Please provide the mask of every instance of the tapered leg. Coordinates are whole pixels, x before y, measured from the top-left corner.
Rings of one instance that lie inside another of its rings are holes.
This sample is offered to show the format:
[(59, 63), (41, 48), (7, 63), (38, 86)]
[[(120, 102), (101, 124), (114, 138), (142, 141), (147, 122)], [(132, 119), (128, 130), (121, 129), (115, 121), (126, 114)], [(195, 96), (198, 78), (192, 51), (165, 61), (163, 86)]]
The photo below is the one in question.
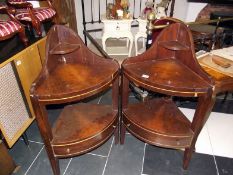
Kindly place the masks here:
[(106, 44), (107, 36), (103, 34), (102, 39), (102, 46), (104, 51), (106, 52)]
[(195, 144), (199, 134), (201, 131), (209, 116), (215, 102), (215, 96), (211, 94), (200, 97), (199, 97), (196, 111), (194, 115), (194, 116), (191, 127), (194, 133), (194, 135), (190, 147), (185, 149), (183, 163), (183, 168), (186, 169), (187, 169), (193, 152), (195, 148)]
[(22, 135), (23, 140), (26, 145), (28, 146), (29, 144), (28, 138), (26, 133), (25, 131)]
[(133, 40), (134, 42), (133, 37), (131, 34), (129, 37), (129, 43), (130, 41), (129, 46), (129, 50), (128, 57), (130, 57), (132, 52)]
[(32, 20), (32, 25), (36, 32), (39, 37), (43, 36), (42, 35), (41, 26), (41, 22), (33, 17), (33, 19), (31, 16)]
[(59, 159), (54, 156), (52, 148), (50, 144), (48, 145), (49, 144), (45, 144), (46, 151), (51, 165), (54, 175), (60, 175), (59, 160)]
[(28, 45), (28, 38), (26, 36), (24, 28), (22, 28), (19, 32), (19, 36), (21, 41), (23, 42), (25, 47)]
[(120, 124), (121, 129), (120, 130), (120, 144), (124, 144), (126, 129), (126, 127), (123, 122), (123, 118), (124, 116), (123, 111), (126, 107), (127, 108), (128, 103), (129, 89), (129, 80), (123, 75), (121, 76), (122, 80), (121, 86), (122, 88), (121, 87), (122, 91), (122, 110)]
[(120, 136), (120, 144), (124, 144), (126, 131), (126, 128), (123, 122), (123, 120), (120, 125), (121, 125)]
[(118, 123), (117, 125), (114, 132), (115, 142), (115, 144), (118, 144), (119, 142), (119, 128)]
[[(116, 78), (114, 81), (112, 88), (112, 104), (113, 110), (116, 110), (114, 111), (119, 111), (119, 78)], [(116, 124), (114, 133), (115, 139), (115, 144), (118, 144), (119, 140), (119, 112), (118, 112), (117, 117), (117, 124)]]
[(51, 164), (54, 175), (60, 175), (59, 161), (58, 158), (55, 157), (51, 143), (51, 141), (53, 138), (50, 124), (49, 123), (45, 105), (43, 105), (39, 104), (38, 100), (35, 96), (31, 96), (31, 99), (36, 116), (36, 118), (39, 130), (41, 135), (44, 142), (45, 147), (50, 163)]
[(135, 41), (134, 39), (135, 45), (135, 53), (136, 57), (138, 54), (138, 32), (135, 36)]

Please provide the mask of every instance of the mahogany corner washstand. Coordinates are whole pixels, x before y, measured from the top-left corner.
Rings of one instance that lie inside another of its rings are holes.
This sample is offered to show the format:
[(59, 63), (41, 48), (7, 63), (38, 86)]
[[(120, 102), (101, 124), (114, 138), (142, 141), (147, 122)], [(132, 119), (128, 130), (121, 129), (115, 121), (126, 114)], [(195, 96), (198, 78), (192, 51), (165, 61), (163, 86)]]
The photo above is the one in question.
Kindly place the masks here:
[[(198, 136), (207, 119), (215, 101), (215, 98), (213, 94), (214, 84), (213, 80), (202, 70), (196, 59), (194, 50), (193, 41), (190, 31), (184, 23), (176, 23), (169, 26), (163, 30), (149, 49), (141, 55), (124, 60), (122, 67), (123, 76), (122, 105), (121, 130), (121, 144), (124, 143), (126, 129), (132, 134), (143, 141), (156, 146), (178, 149), (185, 149), (184, 155), (183, 168), (187, 169)], [(144, 102), (128, 104), (129, 89), (129, 82), (132, 82), (138, 86), (154, 92), (163, 93), (166, 97), (156, 98)], [(188, 120), (184, 114), (179, 109), (172, 100), (172, 96), (193, 97), (197, 97), (198, 101), (194, 117), (192, 121)]]
[[(119, 65), (115, 60), (109, 59), (105, 59), (95, 54), (89, 50), (75, 33), (67, 27), (56, 25), (49, 31), (46, 47), (46, 59), (44, 65), (40, 74), (36, 80), (32, 85), (31, 90), (31, 97), (36, 115), (37, 121), (54, 174), (59, 175), (60, 173), (58, 158), (63, 158), (75, 156), (88, 152), (101, 145), (114, 133), (115, 135), (115, 142), (118, 142), (118, 99), (119, 83), (118, 79), (119, 69)], [(112, 105), (105, 105), (85, 103), (81, 103), (80, 100), (86, 99), (106, 90), (112, 88)], [(48, 115), (46, 110), (46, 106), (51, 104), (66, 104), (55, 124), (51, 127), (48, 121)]]

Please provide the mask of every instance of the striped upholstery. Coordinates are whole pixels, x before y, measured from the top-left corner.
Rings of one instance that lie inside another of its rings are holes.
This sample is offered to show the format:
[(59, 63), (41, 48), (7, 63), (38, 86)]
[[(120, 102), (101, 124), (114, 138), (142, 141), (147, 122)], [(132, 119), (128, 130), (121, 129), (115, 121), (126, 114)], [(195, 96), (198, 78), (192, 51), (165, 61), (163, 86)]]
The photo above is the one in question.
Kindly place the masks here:
[(13, 33), (19, 30), (21, 27), (20, 25), (13, 21), (0, 21), (0, 37), (4, 37)]
[(0, 11), (2, 9), (6, 9), (8, 7), (5, 5), (0, 3)]
[(8, 0), (8, 3), (14, 5), (15, 4), (19, 4), (27, 1), (25, 0)]
[[(38, 21), (44, 21), (44, 20), (52, 18), (56, 13), (52, 8), (46, 7), (42, 7), (40, 8), (35, 8), (33, 9), (34, 11), (35, 16), (40, 20)], [(19, 20), (26, 21), (31, 21), (31, 19), (29, 13), (25, 10), (18, 10), (16, 13), (15, 17)]]

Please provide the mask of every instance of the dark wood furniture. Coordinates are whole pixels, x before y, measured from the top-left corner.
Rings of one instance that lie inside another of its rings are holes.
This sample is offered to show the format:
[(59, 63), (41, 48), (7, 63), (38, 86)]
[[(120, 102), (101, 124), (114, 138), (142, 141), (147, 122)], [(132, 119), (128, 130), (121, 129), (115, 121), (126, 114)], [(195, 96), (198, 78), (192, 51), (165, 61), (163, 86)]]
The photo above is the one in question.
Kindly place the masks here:
[(7, 149), (1, 139), (0, 142), (0, 175), (8, 175), (10, 174), (15, 170), (16, 166), (12, 158), (9, 154)]
[[(169, 26), (163, 30), (149, 49), (141, 55), (127, 59), (122, 63), (123, 80), (123, 84), (121, 130), (121, 143), (123, 145), (126, 129), (132, 134), (138, 138), (150, 144), (162, 147), (180, 149), (185, 149), (184, 156), (183, 168), (187, 169), (198, 136), (208, 117), (214, 103), (214, 94), (213, 96), (214, 82), (202, 69), (196, 59), (194, 50), (193, 41), (190, 31), (184, 23), (176, 23)], [(166, 97), (156, 98), (143, 102), (132, 104), (128, 104), (129, 86), (129, 82), (132, 82), (138, 86), (151, 91), (161, 93)], [(172, 96), (193, 97), (198, 97), (198, 103), (193, 120), (189, 121), (173, 102)]]
[[(115, 132), (115, 142), (118, 142), (118, 95), (119, 83), (118, 79), (119, 69), (119, 65), (115, 60), (109, 59), (105, 59), (93, 53), (85, 46), (80, 37), (76, 35), (73, 31), (66, 27), (57, 25), (52, 27), (48, 35), (46, 47), (46, 59), (42, 71), (36, 81), (32, 84), (31, 91), (31, 97), (36, 115), (36, 117), (41, 134), (44, 141), (48, 156), (51, 163), (54, 174), (60, 174), (58, 158), (62, 158), (80, 155), (92, 150), (102, 144)], [(109, 88), (112, 88), (112, 105), (107, 105), (80, 103), (81, 100), (91, 97)], [(52, 129), (48, 121), (46, 106), (50, 104), (67, 104), (64, 108)], [(68, 105), (70, 102), (73, 104)], [(73, 102), (79, 102), (76, 104)]]
[[(209, 27), (211, 26), (202, 24), (200, 29), (199, 29), (197, 24), (194, 24), (188, 27), (191, 29), (191, 32), (194, 39), (194, 43), (195, 49), (196, 50), (204, 49), (205, 46), (207, 50), (210, 50), (213, 44), (213, 33), (215, 32), (216, 26)], [(167, 25), (178, 22), (183, 22), (177, 19), (168, 17), (157, 20), (155, 18), (155, 14), (151, 13), (148, 18), (149, 22), (147, 27), (148, 29), (147, 48), (149, 48), (153, 42), (155, 42), (156, 38), (159, 36), (160, 32), (164, 29), (165, 25)], [(227, 91), (232, 91), (233, 89), (233, 78), (229, 76), (223, 74), (215, 70), (214, 70), (202, 65), (202, 68), (214, 79), (215, 85), (214, 92), (212, 92), (216, 95)], [(220, 28), (216, 31), (218, 36), (219, 35), (221, 34), (222, 28)], [(161, 26), (163, 28), (154, 28), (157, 26)], [(219, 44), (219, 42), (216, 43)]]
[[(7, 0), (9, 6), (16, 8), (16, 12), (15, 15), (16, 19), (17, 19), (23, 23), (30, 25), (34, 28), (38, 36), (42, 36), (41, 26), (43, 22), (50, 21), (55, 17), (56, 13), (56, 12), (50, 0)], [(33, 8), (33, 5), (29, 2), (27, 1), (46, 1), (47, 3), (47, 7), (43, 7)]]
[(2, 41), (10, 38), (17, 34), (19, 34), (19, 36), (21, 40), (24, 44), (26, 47), (28, 43), (28, 40), (25, 34), (25, 30), (22, 24), (19, 23), (19, 22), (13, 15), (15, 11), (15, 10), (10, 8), (5, 5), (0, 4), (0, 15), (3, 14), (7, 15), (9, 19), (5, 20), (0, 19), (0, 41)]
[(195, 46), (195, 50), (197, 51), (201, 50), (210, 51), (210, 50), (220, 48), (221, 36), (222, 38), (224, 29), (220, 27), (212, 25), (204, 24), (193, 24), (188, 26), (191, 29), (194, 41)]

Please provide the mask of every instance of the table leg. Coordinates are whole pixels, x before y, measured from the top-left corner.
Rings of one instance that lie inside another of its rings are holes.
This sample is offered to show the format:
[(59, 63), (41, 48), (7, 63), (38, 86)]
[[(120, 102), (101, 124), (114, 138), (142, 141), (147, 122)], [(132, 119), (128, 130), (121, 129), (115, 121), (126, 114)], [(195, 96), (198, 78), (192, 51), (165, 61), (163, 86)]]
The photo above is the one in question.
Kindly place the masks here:
[(142, 39), (143, 41), (143, 48), (147, 46), (145, 45), (146, 43), (145, 39), (147, 39), (143, 37)]
[(138, 35), (136, 33), (135, 37), (135, 41), (134, 39), (135, 45), (135, 53), (137, 57), (138, 54), (138, 42), (137, 44), (138, 39)]
[(104, 35), (102, 38), (102, 43), (103, 49), (106, 53), (106, 39), (107, 39)]
[(131, 55), (133, 42), (133, 36), (130, 36), (129, 39), (130, 40), (129, 51), (128, 57), (132, 56)]
[(128, 49), (129, 46), (129, 39), (127, 37), (127, 42), (126, 45)]

